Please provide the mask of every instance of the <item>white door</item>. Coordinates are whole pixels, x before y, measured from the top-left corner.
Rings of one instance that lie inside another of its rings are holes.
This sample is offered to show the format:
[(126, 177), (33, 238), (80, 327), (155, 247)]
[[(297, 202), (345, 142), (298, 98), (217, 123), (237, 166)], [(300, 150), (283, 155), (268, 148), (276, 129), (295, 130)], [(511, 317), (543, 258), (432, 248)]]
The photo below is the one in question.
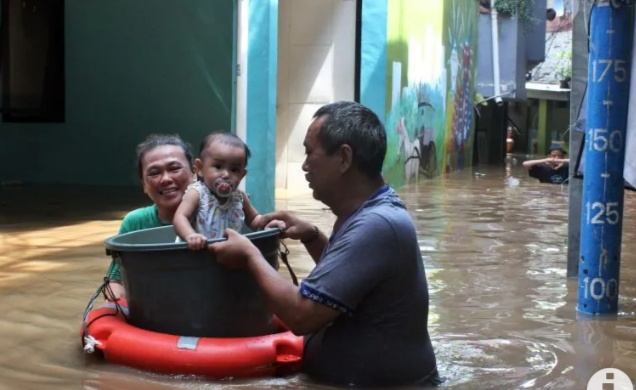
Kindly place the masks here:
[(301, 166), (304, 159), (303, 140), (312, 117), (316, 110), (323, 105), (334, 101), (354, 100), (356, 0), (279, 0), (277, 100), (276, 198), (291, 197), (310, 193)]

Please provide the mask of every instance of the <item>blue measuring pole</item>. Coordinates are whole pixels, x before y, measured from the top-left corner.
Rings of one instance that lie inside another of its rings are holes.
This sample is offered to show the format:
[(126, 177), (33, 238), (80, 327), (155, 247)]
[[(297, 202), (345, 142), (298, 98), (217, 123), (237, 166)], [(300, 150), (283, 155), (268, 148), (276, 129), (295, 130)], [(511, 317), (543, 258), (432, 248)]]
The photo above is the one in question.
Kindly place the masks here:
[(632, 54), (633, 26), (633, 7), (620, 0), (598, 1), (591, 11), (588, 82), (587, 119), (585, 146), (585, 163), (584, 170), (578, 296), (577, 311), (590, 315), (616, 314), (618, 310), (619, 282), (622, 233), (624, 190), (623, 172), (625, 156), (625, 147)]

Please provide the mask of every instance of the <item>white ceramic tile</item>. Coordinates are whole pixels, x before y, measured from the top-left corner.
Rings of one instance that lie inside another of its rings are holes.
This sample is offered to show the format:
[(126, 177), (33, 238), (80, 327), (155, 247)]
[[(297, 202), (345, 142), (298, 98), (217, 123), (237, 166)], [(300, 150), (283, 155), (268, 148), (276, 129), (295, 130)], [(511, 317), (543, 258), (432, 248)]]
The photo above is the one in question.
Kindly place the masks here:
[(329, 0), (291, 0), (290, 15), (291, 44), (296, 45), (331, 44), (332, 40), (332, 2)]
[(289, 107), (288, 120), (290, 131), (288, 138), (288, 162), (302, 163), (305, 158), (303, 142), (308, 128), (312, 120), (313, 115), (321, 106), (321, 104), (291, 104)]
[(324, 103), (332, 101), (333, 97), (333, 58), (331, 46), (292, 46), (290, 49), (289, 68), (289, 97), (290, 103), (302, 103), (306, 102), (315, 103)]
[(352, 100), (354, 95), (355, 42), (355, 0), (279, 0), (278, 74), (276, 164), (276, 195), (290, 197), (310, 194), (301, 166), (305, 157), (303, 143), (307, 129), (315, 112), (320, 106), (336, 100)]
[(311, 190), (308, 186), (308, 184), (305, 178), (305, 174), (301, 169), (302, 163), (298, 163), (290, 162), (288, 164), (287, 187), (287, 196), (290, 197), (306, 194), (310, 194)]
[(287, 188), (287, 174), (288, 164), (286, 159), (278, 159), (276, 163), (275, 170), (275, 188)]
[(333, 100), (354, 100), (355, 76), (355, 44), (356, 2), (351, 0), (332, 0), (333, 4), (333, 56), (334, 60), (333, 71)]
[(280, 104), (277, 106), (276, 131), (276, 159), (275, 174), (276, 188), (285, 187), (287, 180), (287, 168), (286, 166), (288, 158), (288, 143), (290, 128), (289, 130), (288, 117), (288, 104)]

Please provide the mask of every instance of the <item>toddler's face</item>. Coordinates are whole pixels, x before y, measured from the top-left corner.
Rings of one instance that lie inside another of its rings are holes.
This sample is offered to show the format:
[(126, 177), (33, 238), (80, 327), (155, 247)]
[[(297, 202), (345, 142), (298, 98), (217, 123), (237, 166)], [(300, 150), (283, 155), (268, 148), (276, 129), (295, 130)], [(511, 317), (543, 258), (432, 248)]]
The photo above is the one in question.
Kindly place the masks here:
[(227, 198), (234, 192), (247, 172), (245, 168), (246, 162), (246, 157), (244, 148), (230, 145), (217, 141), (213, 141), (207, 147), (201, 158), (196, 160), (195, 164), (197, 168), (198, 174), (202, 177), (204, 182), (209, 189), (220, 198)]

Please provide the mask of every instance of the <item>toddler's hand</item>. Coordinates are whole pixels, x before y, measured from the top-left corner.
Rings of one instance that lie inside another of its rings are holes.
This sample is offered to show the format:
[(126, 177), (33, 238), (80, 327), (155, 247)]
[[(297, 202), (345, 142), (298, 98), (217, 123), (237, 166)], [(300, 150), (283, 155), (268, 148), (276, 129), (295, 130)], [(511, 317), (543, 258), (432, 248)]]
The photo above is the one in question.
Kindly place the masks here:
[(192, 250), (198, 250), (206, 248), (206, 238), (205, 236), (201, 234), (196, 233), (190, 235), (186, 237), (186, 241), (189, 249)]
[(266, 224), (265, 227), (266, 229), (271, 228), (277, 228), (284, 232), (286, 228), (286, 225), (284, 221), (275, 219)]

